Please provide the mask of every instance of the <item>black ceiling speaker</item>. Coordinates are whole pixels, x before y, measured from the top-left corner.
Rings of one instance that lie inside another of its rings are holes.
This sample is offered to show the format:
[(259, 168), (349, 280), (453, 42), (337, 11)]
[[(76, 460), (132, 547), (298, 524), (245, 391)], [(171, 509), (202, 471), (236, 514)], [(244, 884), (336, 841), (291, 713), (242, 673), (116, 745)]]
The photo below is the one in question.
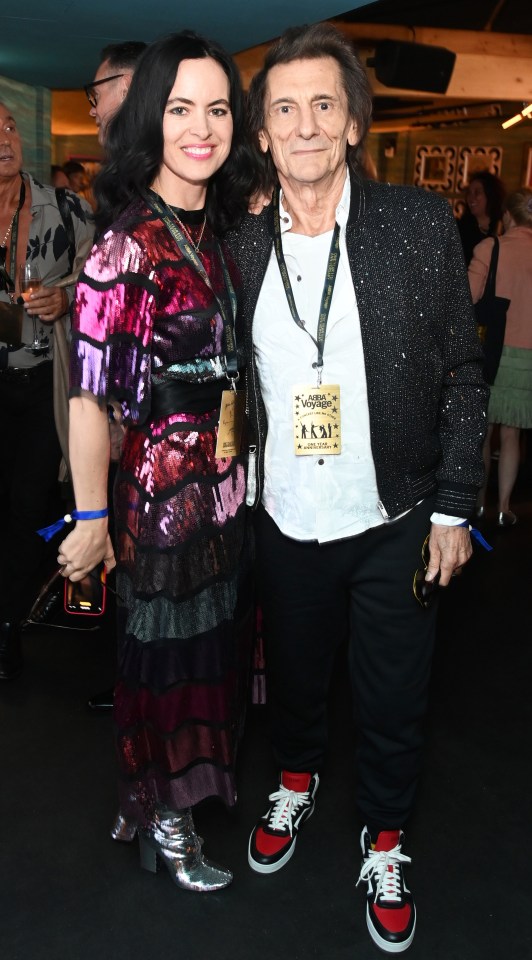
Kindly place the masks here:
[(367, 61), (368, 65), (374, 67), (376, 76), (379, 82), (388, 87), (445, 94), (450, 81), (456, 58), (456, 54), (448, 49), (440, 47), (400, 41), (387, 40), (377, 43), (375, 51), (375, 56)]

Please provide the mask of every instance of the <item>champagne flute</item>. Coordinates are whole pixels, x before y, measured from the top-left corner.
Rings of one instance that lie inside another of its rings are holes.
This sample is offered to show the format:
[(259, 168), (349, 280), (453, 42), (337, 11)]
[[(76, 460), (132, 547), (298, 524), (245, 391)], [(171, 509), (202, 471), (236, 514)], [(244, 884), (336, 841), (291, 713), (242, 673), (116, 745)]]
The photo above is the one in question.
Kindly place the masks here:
[[(19, 282), (20, 293), (24, 302), (28, 302), (31, 294), (37, 291), (42, 284), (38, 268), (36, 264), (32, 262), (27, 262), (20, 267)], [(33, 327), (33, 342), (25, 347), (26, 351), (35, 354), (41, 352), (41, 342), (37, 330), (37, 319), (35, 315), (32, 317)]]

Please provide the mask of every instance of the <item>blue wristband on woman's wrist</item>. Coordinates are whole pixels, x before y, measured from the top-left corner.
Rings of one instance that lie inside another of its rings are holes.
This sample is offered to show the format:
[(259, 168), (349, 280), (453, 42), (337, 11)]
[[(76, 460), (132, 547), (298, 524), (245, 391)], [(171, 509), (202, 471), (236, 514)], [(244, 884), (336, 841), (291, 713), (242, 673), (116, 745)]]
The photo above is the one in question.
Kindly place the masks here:
[(67, 524), (71, 523), (75, 520), (87, 520), (104, 518), (108, 516), (109, 511), (107, 507), (98, 510), (82, 511), (74, 510), (70, 513), (68, 513), (62, 518), (49, 526), (36, 531), (39, 536), (48, 541)]

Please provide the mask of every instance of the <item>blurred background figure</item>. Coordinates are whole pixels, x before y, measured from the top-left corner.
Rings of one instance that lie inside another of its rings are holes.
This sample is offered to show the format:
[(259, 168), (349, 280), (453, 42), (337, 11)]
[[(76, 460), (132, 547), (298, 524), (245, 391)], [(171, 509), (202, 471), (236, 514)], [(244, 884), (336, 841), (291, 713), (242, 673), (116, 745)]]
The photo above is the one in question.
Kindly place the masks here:
[(80, 162), (73, 160), (69, 160), (62, 167), (63, 171), (68, 179), (68, 188), (77, 194), (82, 194), (87, 186), (87, 177), (85, 169)]
[[(36, 592), (46, 547), (35, 531), (52, 520), (57, 511), (58, 477), (62, 452), (54, 412), (54, 364), (58, 370), (59, 351), (54, 341), (65, 335), (75, 285), (63, 286), (59, 281), (80, 267), (92, 246), (94, 229), (90, 208), (72, 192), (65, 193), (66, 212), (59, 209), (55, 189), (38, 183), (22, 169), (22, 143), (12, 112), (0, 102), (0, 148), (2, 155), (0, 174), (0, 300), (5, 315), (13, 314), (23, 322), (18, 342), (0, 342), (0, 493), (3, 509), (2, 535), (0, 539), (0, 679), (7, 680), (16, 678), (22, 670), (20, 624), (28, 612)], [(32, 288), (26, 289), (21, 275), (22, 267), (35, 268)], [(18, 301), (22, 294), (24, 299), (24, 310)], [(66, 389), (62, 399), (66, 412)], [(57, 395), (58, 411), (61, 398)]]
[[(496, 280), (496, 295), (510, 300), (507, 315), (503, 350), (495, 381), (491, 389), (488, 413), (489, 426), (484, 448), (486, 479), (478, 501), (477, 514), (482, 517), (491, 458), (491, 440), (494, 424), (500, 424), (500, 449), (498, 461), (498, 525), (504, 527), (515, 525), (517, 518), (510, 508), (510, 500), (517, 476), (520, 459), (520, 430), (532, 428), (532, 190), (523, 189), (510, 195), (507, 200), (504, 222), (505, 234), (499, 238), (499, 256)], [(493, 248), (493, 240), (486, 239), (476, 247), (468, 270), (473, 303), (478, 302), (484, 292)]]
[(146, 47), (145, 43), (138, 41), (126, 41), (106, 46), (101, 52), (101, 61), (92, 83), (86, 85), (84, 89), (90, 104), (90, 115), (94, 118), (98, 131), (98, 140), (101, 145), (105, 144), (107, 125), (121, 105), (127, 94), (138, 59)]
[(96, 207), (91, 181), (84, 166), (80, 161), (70, 160), (64, 164), (62, 168), (68, 178), (69, 184), (69, 189), (85, 200), (94, 211)]
[(488, 170), (484, 170), (474, 174), (468, 186), (465, 197), (466, 209), (458, 222), (458, 226), (467, 266), (470, 263), (475, 246), (488, 236), (498, 236), (502, 231), (502, 220), (504, 207), (505, 191), (502, 181)]
[(50, 183), (55, 188), (65, 188), (70, 189), (69, 178), (60, 165), (54, 165), (51, 166), (51, 178)]
[[(127, 94), (131, 80), (139, 58), (146, 48), (146, 43), (128, 40), (106, 46), (101, 52), (101, 60), (92, 83), (86, 85), (84, 89), (91, 107), (90, 114), (94, 119), (98, 130), (98, 142), (104, 147), (109, 122), (121, 106)], [(118, 420), (110, 420), (111, 466), (109, 478), (110, 488), (114, 482), (114, 470), (119, 459), (123, 432), (122, 427)], [(112, 709), (113, 701), (113, 688), (107, 688), (92, 695), (88, 701), (89, 709), (97, 711), (107, 711)], [(88, 201), (95, 207), (93, 193)]]

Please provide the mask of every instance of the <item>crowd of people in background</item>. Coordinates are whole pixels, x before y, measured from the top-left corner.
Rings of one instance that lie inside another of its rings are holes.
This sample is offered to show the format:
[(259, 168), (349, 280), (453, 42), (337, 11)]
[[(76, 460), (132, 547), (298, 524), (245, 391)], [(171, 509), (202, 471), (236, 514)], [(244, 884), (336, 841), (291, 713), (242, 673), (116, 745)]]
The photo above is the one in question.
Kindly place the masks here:
[[(103, 154), (102, 169), (92, 184), (80, 159), (52, 167), (49, 186), (40, 186), (23, 166), (20, 135), (9, 107), (0, 103), (0, 444), (5, 451), (0, 474), (6, 517), (0, 557), (0, 680), (16, 680), (22, 672), (21, 626), (34, 598), (47, 547), (39, 533), (60, 511), (57, 480), (62, 457), (70, 484), (69, 530), (51, 540), (63, 576), (76, 583), (102, 566), (117, 573), (117, 685), (100, 700), (113, 705), (120, 805), (111, 832), (117, 842), (139, 841), (141, 866), (153, 872), (161, 860), (176, 886), (204, 894), (231, 884), (231, 869), (208, 861), (194, 826), (194, 807), (208, 796), (236, 803), (235, 766), (249, 686), (255, 603), (260, 603), (265, 640), (272, 749), (280, 774), (251, 832), (247, 857), (252, 870), (266, 876), (285, 867), (316, 804), (326, 753), (326, 703), (336, 651), (346, 644), (357, 732), (357, 810), (362, 830), (360, 882), (367, 885), (366, 921), (371, 940), (385, 952), (402, 952), (412, 944), (417, 922), (414, 898), (404, 880), (405, 838), (420, 772), (439, 592), (471, 557), (470, 520), (483, 518), (495, 431), (498, 427), (498, 524), (510, 528), (518, 521), (509, 504), (519, 467), (521, 430), (532, 428), (532, 190), (505, 195), (502, 181), (489, 171), (476, 172), (467, 187), (465, 214), (456, 223), (447, 200), (432, 192), (380, 183), (365, 148), (373, 101), (366, 72), (352, 45), (330, 24), (288, 29), (270, 49), (245, 101), (236, 65), (220, 45), (186, 30), (148, 45), (131, 41), (106, 47), (86, 92)], [(472, 305), (484, 292), (495, 242), (500, 248), (495, 290), (509, 302), (499, 369), (489, 390)], [(27, 291), (30, 264), (39, 269), (34, 289)], [(69, 379), (65, 373), (65, 342), (70, 344)]]

